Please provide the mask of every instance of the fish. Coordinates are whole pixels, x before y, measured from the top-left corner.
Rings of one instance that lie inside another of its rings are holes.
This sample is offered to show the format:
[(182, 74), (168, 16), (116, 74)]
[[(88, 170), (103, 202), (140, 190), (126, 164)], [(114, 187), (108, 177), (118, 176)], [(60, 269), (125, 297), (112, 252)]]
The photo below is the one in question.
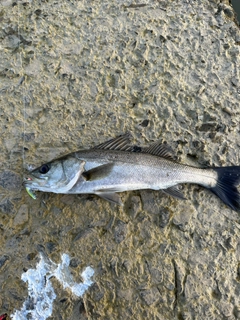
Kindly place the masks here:
[(222, 200), (228, 206), (237, 212), (240, 208), (240, 194), (237, 187), (240, 183), (240, 166), (213, 167), (201, 168), (179, 163), (175, 160), (175, 156), (172, 150), (169, 146), (158, 141), (147, 147), (141, 147), (131, 144), (131, 133), (126, 133), (94, 147), (90, 149), (76, 151), (44, 164), (30, 172), (25, 179), (23, 183), (28, 193), (34, 198), (36, 198), (35, 191), (49, 192), (67, 194), (94, 194), (111, 202), (122, 205), (121, 199), (118, 193), (120, 192), (145, 189), (160, 190), (179, 199), (185, 199), (178, 185), (185, 183), (197, 184), (210, 190)]

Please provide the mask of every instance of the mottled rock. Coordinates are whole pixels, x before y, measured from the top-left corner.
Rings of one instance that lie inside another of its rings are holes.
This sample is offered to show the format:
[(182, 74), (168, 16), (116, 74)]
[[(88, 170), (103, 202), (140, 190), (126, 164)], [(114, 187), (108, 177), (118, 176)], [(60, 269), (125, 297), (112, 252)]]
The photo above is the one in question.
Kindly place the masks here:
[(174, 260), (173, 261), (175, 276), (175, 278), (176, 292), (178, 296), (182, 294), (184, 290), (184, 282), (186, 274), (186, 273), (182, 265), (178, 262)]
[(160, 299), (160, 295), (159, 291), (156, 287), (152, 287), (154, 288), (142, 290), (141, 289), (140, 294), (145, 303), (149, 306), (155, 303)]
[(129, 273), (132, 267), (132, 261), (130, 260), (125, 260), (123, 263), (123, 267), (125, 268), (128, 273)]
[(145, 127), (147, 127), (149, 123), (149, 120), (145, 119), (146, 120), (143, 120), (141, 124), (140, 125), (140, 126)]
[(24, 142), (29, 142), (34, 141), (36, 134), (33, 132), (29, 133), (24, 133), (23, 138), (24, 138)]
[(34, 59), (33, 62), (32, 62), (26, 66), (25, 71), (26, 75), (31, 76), (33, 76), (37, 74), (38, 72), (39, 74), (42, 67), (41, 61), (37, 60), (39, 59)]
[(0, 186), (7, 190), (16, 192), (17, 190), (18, 192), (22, 185), (22, 180), (19, 174), (14, 173), (16, 172), (10, 171), (3, 171), (5, 172), (0, 172)]
[(57, 244), (51, 241), (46, 243), (46, 248), (49, 254), (50, 253), (51, 253), (55, 251), (57, 247)]
[(86, 228), (86, 229), (78, 231), (78, 232), (73, 239), (73, 241), (76, 241), (83, 238), (86, 238), (94, 232), (94, 229), (92, 228)]
[(67, 205), (71, 205), (73, 202), (74, 204), (74, 202), (76, 198), (74, 195), (69, 194), (69, 196), (67, 193), (65, 196), (64, 194), (61, 198), (61, 202)]
[(14, 206), (12, 202), (8, 199), (4, 201), (0, 204), (0, 211), (7, 214), (14, 214), (15, 212)]
[(75, 258), (72, 258), (70, 261), (70, 265), (69, 263), (70, 267), (75, 268), (80, 264), (80, 263), (79, 259)]
[(191, 224), (190, 223), (193, 217), (196, 216), (197, 212), (196, 210), (191, 204), (189, 205), (186, 203), (182, 202), (178, 204), (178, 209), (174, 214), (172, 221), (172, 223), (176, 226), (181, 230), (185, 232), (190, 230), (189, 229), (191, 228)]
[(225, 318), (229, 318), (229, 320), (232, 315), (233, 313), (233, 305), (231, 303), (223, 302), (222, 302), (219, 307), (220, 311)]
[(19, 226), (27, 222), (28, 220), (28, 206), (23, 204), (19, 209), (13, 221), (13, 226)]
[(53, 206), (52, 209), (51, 209), (55, 216), (56, 215), (57, 216), (61, 214), (62, 213), (62, 209), (59, 208), (55, 206)]
[(31, 261), (32, 260), (36, 257), (37, 253), (35, 252), (31, 252), (33, 253), (29, 253), (27, 256), (27, 260)]
[(20, 39), (15, 35), (9, 35), (5, 37), (2, 42), (3, 47), (7, 49), (15, 49), (19, 46), (20, 42)]
[(72, 311), (71, 318), (74, 320), (87, 320), (89, 318), (88, 315), (85, 304), (84, 303), (83, 299), (81, 299), (76, 302), (75, 303), (73, 309), (73, 313)]
[(139, 196), (131, 196), (129, 200), (127, 204), (126, 202), (125, 209), (129, 214), (130, 215), (131, 215), (134, 220), (141, 209), (141, 200)]
[(150, 270), (149, 269), (152, 279), (152, 281), (157, 284), (162, 282), (163, 280), (163, 273), (160, 268), (157, 268), (151, 267)]
[(120, 220), (118, 220), (117, 219), (116, 224), (114, 228), (114, 236), (116, 243), (120, 243), (126, 238), (128, 229), (127, 226), (127, 224)]
[(9, 261), (9, 256), (8, 255), (4, 255), (0, 257), (0, 268), (2, 268), (6, 262), (8, 259)]
[(118, 298), (126, 300), (131, 301), (132, 298), (134, 293), (132, 289), (130, 287), (129, 289), (121, 290), (120, 289), (117, 293)]
[(141, 191), (140, 194), (142, 199), (143, 209), (145, 211), (150, 213), (157, 214), (159, 211), (159, 209), (157, 205), (155, 200), (154, 193), (153, 191)]
[(159, 217), (159, 225), (161, 228), (165, 228), (168, 224), (170, 220), (171, 215), (169, 211), (170, 210), (168, 210), (165, 208), (161, 209), (160, 208)]
[(99, 287), (97, 283), (95, 283), (91, 286), (90, 291), (91, 295), (94, 301), (99, 301), (104, 297), (104, 293)]
[(11, 138), (9, 139), (5, 139), (4, 143), (6, 148), (7, 148), (8, 152), (11, 152), (12, 151), (16, 144), (16, 140)]

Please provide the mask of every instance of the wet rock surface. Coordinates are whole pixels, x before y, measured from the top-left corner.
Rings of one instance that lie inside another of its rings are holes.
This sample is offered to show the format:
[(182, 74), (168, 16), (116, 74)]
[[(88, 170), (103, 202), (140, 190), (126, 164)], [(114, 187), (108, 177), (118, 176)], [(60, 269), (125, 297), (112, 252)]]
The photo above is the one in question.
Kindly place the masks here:
[(80, 282), (80, 274), (87, 265), (95, 269), (94, 284), (80, 300), (55, 281), (54, 287), (57, 297), (54, 302), (52, 319), (240, 319), (240, 241), (239, 214), (229, 209), (214, 195), (200, 187), (187, 185), (182, 190), (188, 200), (182, 201), (157, 191), (135, 191), (121, 194), (124, 206), (119, 207), (94, 196), (61, 195), (37, 193), (37, 200), (31, 199), (22, 187), (22, 177), (25, 170), (77, 149), (91, 147), (127, 131), (132, 131), (135, 145), (147, 145), (159, 139), (169, 144), (180, 161), (197, 166), (239, 165), (240, 153), (239, 125), (240, 121), (240, 68), (239, 28), (234, 21), (234, 13), (228, 1), (109, 1), (24, 2), (2, 1), (0, 5), (1, 31), (0, 91), (1, 101), (0, 120), (1, 140), (0, 193), (0, 285), (2, 289), (0, 300), (0, 314), (13, 313), (16, 309), (20, 310), (27, 297), (27, 284), (21, 280), (22, 273), (36, 266), (39, 260), (39, 252), (44, 252), (54, 263), (59, 263), (62, 253), (68, 253), (71, 258), (70, 268), (76, 282)]

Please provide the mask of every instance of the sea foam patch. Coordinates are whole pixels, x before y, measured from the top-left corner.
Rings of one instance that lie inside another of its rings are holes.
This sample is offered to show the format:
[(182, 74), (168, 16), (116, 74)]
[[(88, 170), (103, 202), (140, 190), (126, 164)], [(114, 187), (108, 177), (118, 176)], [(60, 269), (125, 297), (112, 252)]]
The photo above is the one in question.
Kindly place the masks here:
[(41, 254), (40, 255), (40, 260), (35, 269), (30, 269), (26, 272), (22, 274), (22, 279), (24, 282), (28, 282), (28, 298), (24, 303), (22, 309), (15, 312), (11, 317), (14, 320), (27, 320), (25, 319), (34, 320), (44, 320), (51, 316), (53, 307), (53, 301), (55, 300), (56, 296), (50, 280), (54, 276), (62, 284), (63, 288), (69, 288), (75, 296), (81, 297), (85, 292), (93, 283), (91, 279), (94, 274), (94, 270), (90, 267), (87, 267), (82, 273), (83, 283), (76, 283), (73, 278), (69, 269), (70, 258), (67, 254), (63, 254), (61, 258), (63, 263), (57, 264)]

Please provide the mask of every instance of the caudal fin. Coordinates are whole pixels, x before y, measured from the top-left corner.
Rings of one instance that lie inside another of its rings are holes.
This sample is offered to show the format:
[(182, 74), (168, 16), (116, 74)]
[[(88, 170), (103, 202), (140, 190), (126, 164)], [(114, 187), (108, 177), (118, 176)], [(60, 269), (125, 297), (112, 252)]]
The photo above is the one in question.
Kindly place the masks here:
[(240, 208), (240, 194), (236, 186), (240, 184), (240, 166), (232, 166), (230, 167), (220, 167), (212, 168), (213, 170), (217, 172), (218, 176), (217, 185), (214, 187), (209, 189), (213, 192), (214, 193), (226, 204), (234, 210), (238, 211)]

